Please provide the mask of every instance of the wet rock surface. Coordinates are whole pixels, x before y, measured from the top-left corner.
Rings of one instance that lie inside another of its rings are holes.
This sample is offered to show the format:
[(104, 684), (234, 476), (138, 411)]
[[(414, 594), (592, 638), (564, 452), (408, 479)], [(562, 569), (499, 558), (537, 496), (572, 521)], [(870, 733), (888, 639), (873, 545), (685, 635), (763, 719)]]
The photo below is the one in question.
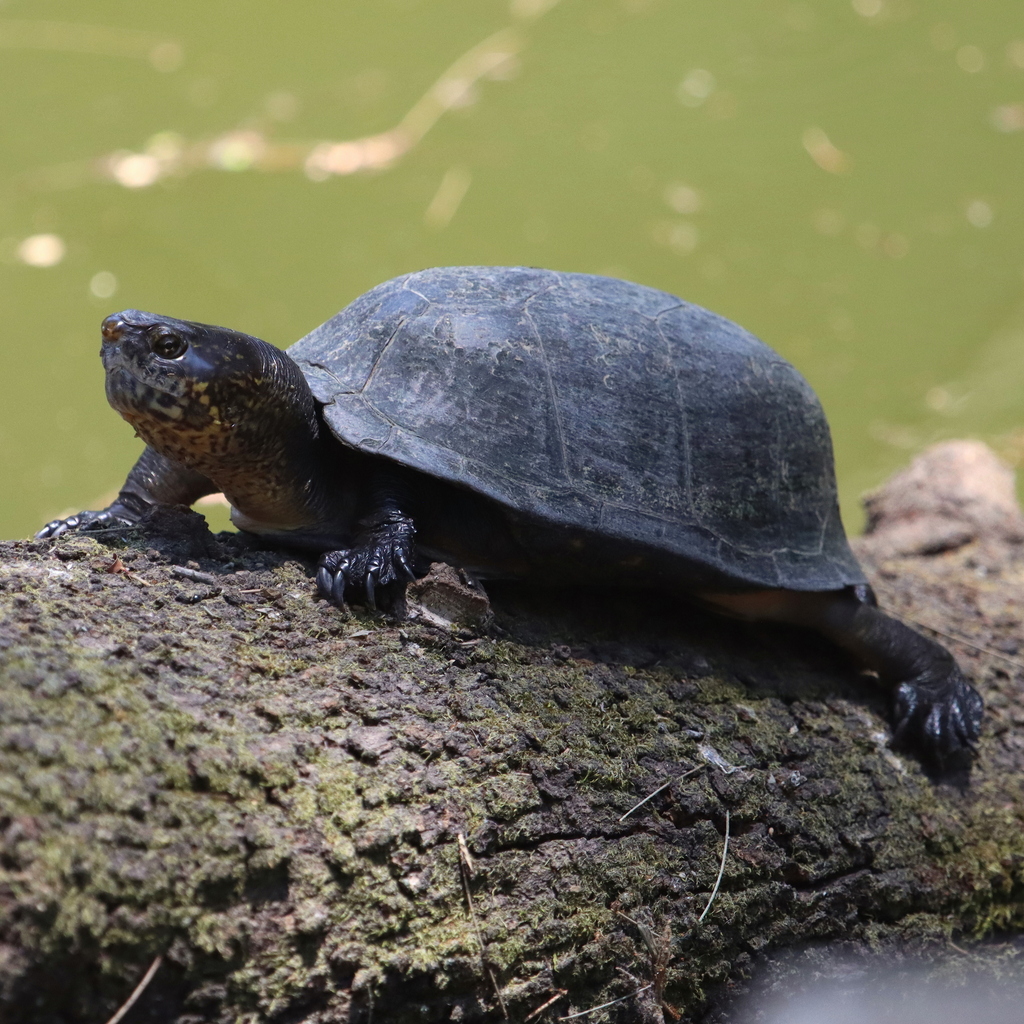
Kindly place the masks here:
[[(759, 966), (792, 948), (834, 942), (927, 954), (938, 962), (998, 963), (1002, 975), (1017, 974), (1017, 949), (1005, 937), (1024, 922), (1024, 653), (1024, 562), (1017, 544), (976, 539), (932, 556), (899, 556), (867, 537), (859, 548), (884, 605), (910, 620), (963, 639), (949, 644), (989, 705), (977, 765), (966, 787), (929, 780), (911, 755), (888, 748), (887, 698), (837, 650), (799, 631), (736, 624), (658, 595), (544, 591), (490, 584), (491, 611), (468, 626), (344, 613), (313, 600), (312, 565), (229, 534), (212, 537), (194, 513), (169, 509), (140, 531), (0, 545), (0, 1017), (12, 1024), (107, 1020), (158, 954), (163, 962), (126, 1022), (178, 1022), (527, 1020), (549, 1020), (642, 990), (590, 1020), (729, 1020), (727, 1006)], [(721, 864), (726, 827), (730, 837), (721, 886), (702, 922)], [(974, 939), (1002, 942), (995, 957), (977, 952)]]

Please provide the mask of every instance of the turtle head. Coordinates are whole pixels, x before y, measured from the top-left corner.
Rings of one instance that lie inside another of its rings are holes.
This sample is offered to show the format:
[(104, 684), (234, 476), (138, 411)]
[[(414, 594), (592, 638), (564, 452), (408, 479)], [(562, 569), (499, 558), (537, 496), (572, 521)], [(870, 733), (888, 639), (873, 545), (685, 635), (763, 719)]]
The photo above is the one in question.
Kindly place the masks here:
[(152, 448), (174, 461), (204, 473), (231, 497), (250, 486), (266, 495), (293, 473), (286, 464), (315, 445), (319, 429), (314, 399), (299, 367), (283, 352), (261, 340), (233, 330), (128, 309), (103, 320), (101, 355), (106, 372), (107, 400)]

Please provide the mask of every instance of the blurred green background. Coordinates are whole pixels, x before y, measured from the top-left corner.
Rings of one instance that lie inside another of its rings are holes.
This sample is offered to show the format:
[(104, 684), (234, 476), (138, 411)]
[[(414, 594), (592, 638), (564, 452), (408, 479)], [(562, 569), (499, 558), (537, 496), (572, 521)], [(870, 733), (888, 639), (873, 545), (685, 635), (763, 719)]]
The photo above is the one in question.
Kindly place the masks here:
[(285, 347), (367, 288), (402, 272), (444, 263), (525, 264), (621, 276), (681, 295), (741, 322), (795, 363), (818, 390), (832, 422), (844, 515), (852, 530), (860, 527), (859, 496), (932, 439), (981, 436), (1014, 462), (1024, 453), (1020, 400), (1024, 371), (1024, 11), (1019, 2), (707, 0), (303, 0), (180, 0), (163, 6), (113, 0), (6, 0), (0, 4), (0, 86), (4, 98), (0, 177), (0, 537), (25, 536), (57, 513), (101, 505), (118, 487), (141, 446), (103, 398), (98, 326), (105, 313), (129, 306), (236, 327)]

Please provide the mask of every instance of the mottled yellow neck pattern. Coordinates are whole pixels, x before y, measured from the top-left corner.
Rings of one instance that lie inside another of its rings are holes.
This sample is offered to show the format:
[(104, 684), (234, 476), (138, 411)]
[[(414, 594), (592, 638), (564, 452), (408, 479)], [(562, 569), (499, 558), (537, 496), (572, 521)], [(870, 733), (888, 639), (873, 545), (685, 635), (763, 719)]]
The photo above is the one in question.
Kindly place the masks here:
[(202, 473), (214, 482), (240, 515), (235, 516), (254, 532), (272, 532), (317, 527), (329, 514), (323, 485), (313, 482), (325, 476), (315, 470), (321, 448), (314, 418), (288, 385), (266, 379), (218, 382), (216, 391), (233, 393), (234, 402), (217, 401), (207, 382), (189, 382), (180, 395), (170, 395), (135, 380), (130, 402), (121, 403), (121, 414), (150, 446), (169, 459)]

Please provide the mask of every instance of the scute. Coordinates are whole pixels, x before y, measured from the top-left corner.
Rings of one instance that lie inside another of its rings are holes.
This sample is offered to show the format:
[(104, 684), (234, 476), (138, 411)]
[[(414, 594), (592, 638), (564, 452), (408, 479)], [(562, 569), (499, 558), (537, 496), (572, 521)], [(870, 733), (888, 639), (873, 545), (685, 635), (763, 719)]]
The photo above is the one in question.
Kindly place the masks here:
[(529, 518), (639, 543), (695, 561), (742, 585), (831, 590), (864, 581), (840, 522), (828, 426), (815, 394), (794, 368), (755, 337), (724, 318), (655, 289), (607, 278), (524, 268), (455, 267), (429, 270), (394, 279), (371, 290), (288, 350), (307, 376), (332, 430), (345, 443), (489, 496)]

